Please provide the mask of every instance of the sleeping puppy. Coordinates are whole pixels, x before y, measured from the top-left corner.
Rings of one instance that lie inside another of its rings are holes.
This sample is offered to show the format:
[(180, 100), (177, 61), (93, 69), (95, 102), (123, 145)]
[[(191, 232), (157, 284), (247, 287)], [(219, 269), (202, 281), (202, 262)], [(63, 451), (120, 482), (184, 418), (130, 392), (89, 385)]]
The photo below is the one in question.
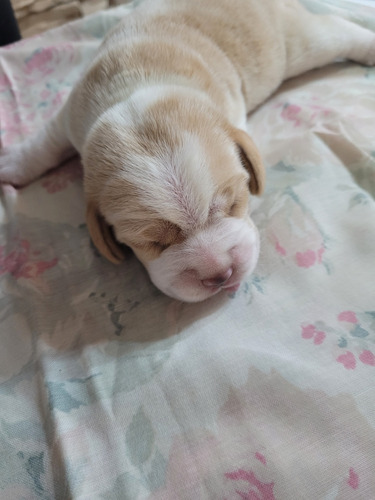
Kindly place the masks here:
[(77, 152), (82, 157), (88, 227), (92, 240), (103, 255), (116, 264), (123, 259), (122, 244), (130, 247), (146, 268), (153, 283), (167, 295), (185, 301), (201, 301), (223, 290), (235, 292), (244, 276), (253, 271), (259, 255), (259, 238), (257, 230), (249, 216), (249, 194), (260, 195), (264, 189), (265, 174), (260, 155), (246, 131), (246, 115), (275, 90), (283, 80), (340, 58), (347, 58), (366, 64), (375, 63), (375, 34), (340, 18), (312, 15), (295, 0), (146, 0), (110, 32), (84, 75), (75, 87), (63, 109), (43, 130), (23, 143), (2, 151), (0, 159), (0, 181), (22, 186)]

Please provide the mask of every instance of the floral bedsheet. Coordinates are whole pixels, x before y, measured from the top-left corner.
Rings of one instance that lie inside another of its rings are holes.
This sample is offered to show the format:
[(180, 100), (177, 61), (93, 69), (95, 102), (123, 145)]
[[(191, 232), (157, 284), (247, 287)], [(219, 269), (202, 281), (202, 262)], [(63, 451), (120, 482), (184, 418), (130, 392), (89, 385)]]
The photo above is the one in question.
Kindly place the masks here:
[[(267, 164), (267, 191), (253, 203), (253, 217), (261, 231), (262, 249), (257, 271), (233, 294), (199, 304), (184, 304), (165, 297), (151, 285), (141, 265), (131, 256), (120, 268), (103, 260), (91, 245), (84, 218), (81, 167), (77, 158), (24, 189), (1, 187), (0, 226), (0, 499), (215, 500), (374, 499), (375, 491), (375, 70), (350, 63), (339, 63), (288, 82), (249, 118), (249, 128)], [(3, 146), (21, 140), (51, 116), (59, 107), (108, 29), (133, 6), (121, 6), (0, 50), (0, 136)], [(374, 8), (337, 1), (316, 2), (304, 0), (309, 9), (340, 12), (375, 29)]]

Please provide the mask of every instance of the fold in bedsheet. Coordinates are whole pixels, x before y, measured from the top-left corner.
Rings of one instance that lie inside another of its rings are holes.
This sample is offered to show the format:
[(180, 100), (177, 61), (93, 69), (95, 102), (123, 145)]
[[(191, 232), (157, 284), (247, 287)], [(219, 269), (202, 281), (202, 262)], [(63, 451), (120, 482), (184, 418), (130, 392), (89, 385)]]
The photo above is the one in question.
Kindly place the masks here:
[[(77, 158), (22, 190), (2, 186), (0, 222), (0, 499), (150, 499), (154, 500), (257, 499), (375, 499), (375, 90), (375, 69), (342, 62), (288, 82), (249, 118), (249, 129), (267, 164), (267, 190), (263, 197), (252, 201), (253, 217), (261, 231), (262, 247), (258, 269), (235, 294), (194, 305), (179, 303), (162, 295), (151, 285), (141, 265), (132, 257), (118, 268), (102, 259), (92, 247), (84, 219), (81, 169)], [(0, 50), (0, 112), (2, 145), (10, 145), (31, 133), (58, 109), (107, 30), (132, 7), (119, 7)], [(339, 11), (375, 29), (375, 10), (340, 1), (308, 2), (314, 9)]]

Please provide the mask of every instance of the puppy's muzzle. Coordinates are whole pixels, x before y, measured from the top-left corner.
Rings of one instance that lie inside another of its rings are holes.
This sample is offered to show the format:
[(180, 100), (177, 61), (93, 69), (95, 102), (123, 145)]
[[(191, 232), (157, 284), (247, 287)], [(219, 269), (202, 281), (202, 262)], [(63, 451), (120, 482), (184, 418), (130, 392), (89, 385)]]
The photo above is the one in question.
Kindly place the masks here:
[(151, 279), (156, 286), (169, 296), (188, 302), (196, 302), (206, 299), (222, 290), (233, 292), (237, 290), (245, 276), (253, 271), (257, 262), (259, 253), (259, 238), (258, 231), (250, 220), (227, 218), (199, 232), (181, 244), (175, 245), (164, 251), (158, 259), (145, 264), (149, 272)]

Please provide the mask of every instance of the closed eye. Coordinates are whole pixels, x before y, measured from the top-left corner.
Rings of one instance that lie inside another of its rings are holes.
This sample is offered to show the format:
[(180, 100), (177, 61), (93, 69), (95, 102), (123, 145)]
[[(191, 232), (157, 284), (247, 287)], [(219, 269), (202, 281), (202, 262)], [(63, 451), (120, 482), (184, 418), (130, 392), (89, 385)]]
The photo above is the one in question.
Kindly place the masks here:
[(237, 202), (234, 202), (230, 207), (229, 211), (229, 215), (232, 216), (234, 215), (238, 206)]
[(156, 256), (171, 246), (178, 243), (182, 243), (185, 237), (180, 228), (174, 224), (167, 221), (157, 221), (153, 220), (149, 225), (136, 231), (131, 240), (129, 234), (127, 235), (127, 239), (131, 241), (131, 244), (128, 243), (132, 248), (140, 252), (149, 252)]
[(165, 244), (160, 242), (154, 241), (152, 242), (150, 242), (149, 245), (150, 245), (155, 249), (163, 251), (172, 245), (168, 244)]

